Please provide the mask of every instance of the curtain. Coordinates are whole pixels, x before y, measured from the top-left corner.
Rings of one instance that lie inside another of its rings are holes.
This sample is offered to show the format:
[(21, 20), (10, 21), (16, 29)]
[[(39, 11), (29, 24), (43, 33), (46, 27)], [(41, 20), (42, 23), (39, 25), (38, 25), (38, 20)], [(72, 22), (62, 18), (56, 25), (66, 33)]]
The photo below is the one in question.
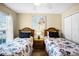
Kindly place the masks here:
[(7, 21), (7, 33), (6, 31), (7, 36), (7, 40), (10, 40), (8, 39), (13, 40), (13, 20), (11, 16), (12, 15), (8, 15), (7, 17), (6, 15)]

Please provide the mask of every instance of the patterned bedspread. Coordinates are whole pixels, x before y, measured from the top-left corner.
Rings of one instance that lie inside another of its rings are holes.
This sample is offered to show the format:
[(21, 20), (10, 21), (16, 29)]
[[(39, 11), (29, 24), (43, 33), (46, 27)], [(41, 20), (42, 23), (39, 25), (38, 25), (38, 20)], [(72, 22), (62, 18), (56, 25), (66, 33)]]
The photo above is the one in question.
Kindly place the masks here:
[(70, 41), (63, 38), (47, 38), (49, 37), (45, 38), (46, 40), (45, 39), (46, 51), (48, 52), (49, 56), (78, 56), (79, 54), (79, 45)]
[(26, 56), (31, 55), (33, 42), (32, 39), (33, 38), (18, 38), (18, 37), (14, 40), (7, 40), (6, 43), (1, 44), (0, 47), (0, 55), (3, 56), (15, 56), (13, 55), (18, 56), (24, 56), (25, 55)]

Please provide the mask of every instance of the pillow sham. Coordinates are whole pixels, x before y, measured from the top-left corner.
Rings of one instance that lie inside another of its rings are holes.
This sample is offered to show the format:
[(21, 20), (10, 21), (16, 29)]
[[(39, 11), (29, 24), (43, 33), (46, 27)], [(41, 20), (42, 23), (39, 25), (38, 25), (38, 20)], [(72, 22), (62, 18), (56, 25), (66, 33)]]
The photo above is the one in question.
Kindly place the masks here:
[(31, 34), (31, 32), (20, 32), (19, 35), (20, 38), (30, 38)]
[(49, 37), (52, 38), (52, 37), (57, 38), (59, 37), (59, 33), (57, 32), (49, 32)]

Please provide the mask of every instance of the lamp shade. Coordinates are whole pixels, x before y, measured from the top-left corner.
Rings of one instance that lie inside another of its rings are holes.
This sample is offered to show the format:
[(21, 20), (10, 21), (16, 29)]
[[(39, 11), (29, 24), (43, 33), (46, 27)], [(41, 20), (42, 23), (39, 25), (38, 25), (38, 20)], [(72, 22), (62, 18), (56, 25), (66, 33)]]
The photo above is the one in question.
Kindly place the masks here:
[(37, 31), (37, 35), (41, 35), (41, 34), (40, 30), (38, 33)]

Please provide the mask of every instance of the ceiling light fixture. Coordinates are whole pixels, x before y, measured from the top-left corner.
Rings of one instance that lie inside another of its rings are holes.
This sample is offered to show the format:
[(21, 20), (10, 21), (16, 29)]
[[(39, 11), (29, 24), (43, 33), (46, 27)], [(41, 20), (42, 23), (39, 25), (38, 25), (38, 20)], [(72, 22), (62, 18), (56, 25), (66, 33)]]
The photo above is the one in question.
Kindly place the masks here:
[(34, 5), (39, 6), (40, 6), (40, 3), (34, 3)]

